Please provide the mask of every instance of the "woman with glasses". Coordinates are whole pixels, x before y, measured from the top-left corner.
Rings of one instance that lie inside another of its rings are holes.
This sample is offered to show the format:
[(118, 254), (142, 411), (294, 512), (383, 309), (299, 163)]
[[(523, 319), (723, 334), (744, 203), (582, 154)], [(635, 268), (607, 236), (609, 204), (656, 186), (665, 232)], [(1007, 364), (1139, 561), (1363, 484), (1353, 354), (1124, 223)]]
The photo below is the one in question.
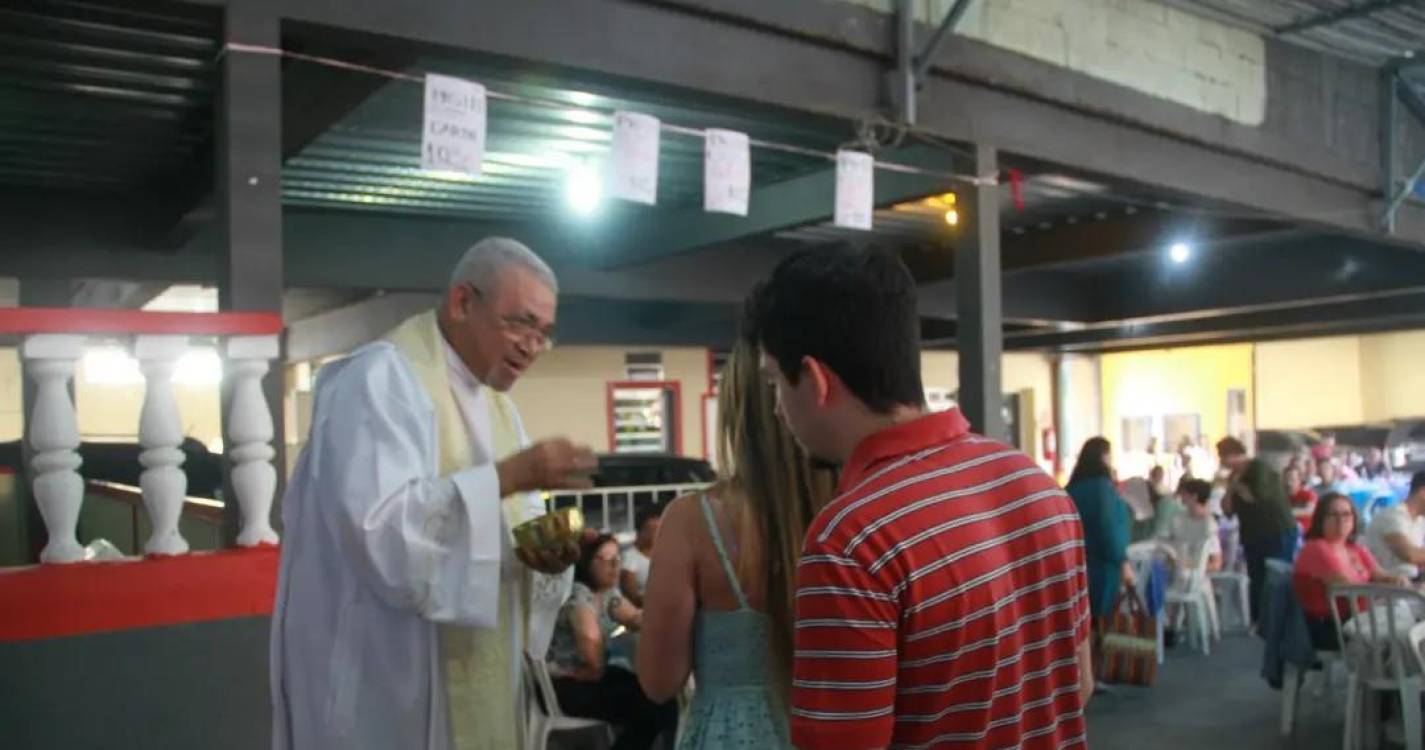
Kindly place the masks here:
[[(1406, 580), (1381, 570), (1366, 546), (1357, 543), (1358, 521), (1355, 505), (1345, 495), (1329, 492), (1319, 500), (1306, 536), (1306, 541), (1295, 563), (1293, 585), (1306, 618), (1308, 628), (1314, 647), (1319, 650), (1339, 650), (1334, 618), (1330, 610), (1328, 591), (1331, 585), (1375, 583), (1406, 585)], [(1341, 612), (1343, 620), (1350, 616), (1351, 612)]]
[(583, 543), (575, 571), (573, 591), (558, 617), (548, 657), (549, 669), (561, 709), (568, 715), (607, 721), (620, 731), (613, 750), (633, 750), (650, 747), (659, 735), (665, 733), (671, 742), (677, 723), (677, 705), (671, 701), (656, 705), (644, 695), (633, 672), (607, 663), (609, 640), (620, 626), (635, 631), (640, 629), (643, 612), (621, 595), (617, 587), (622, 559), (614, 536), (603, 534)]

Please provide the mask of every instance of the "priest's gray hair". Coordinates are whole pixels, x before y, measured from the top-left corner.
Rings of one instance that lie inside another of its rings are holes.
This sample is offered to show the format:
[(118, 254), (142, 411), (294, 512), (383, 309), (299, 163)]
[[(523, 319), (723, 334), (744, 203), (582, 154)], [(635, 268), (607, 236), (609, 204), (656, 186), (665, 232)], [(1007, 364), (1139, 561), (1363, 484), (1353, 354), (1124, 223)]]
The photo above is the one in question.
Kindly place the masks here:
[(558, 291), (557, 278), (549, 265), (523, 243), (506, 237), (488, 237), (478, 242), (466, 251), (454, 268), (448, 288), (453, 288), (466, 284), (472, 284), (483, 294), (491, 294), (501, 272), (510, 266), (520, 266), (533, 273), (557, 295)]

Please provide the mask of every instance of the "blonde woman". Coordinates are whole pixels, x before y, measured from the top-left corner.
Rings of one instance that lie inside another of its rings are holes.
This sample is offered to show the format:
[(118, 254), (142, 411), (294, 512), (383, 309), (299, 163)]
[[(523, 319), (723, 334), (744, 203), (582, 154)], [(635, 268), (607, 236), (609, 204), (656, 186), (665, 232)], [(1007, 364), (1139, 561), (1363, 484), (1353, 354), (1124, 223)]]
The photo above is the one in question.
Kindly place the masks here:
[(727, 477), (704, 493), (676, 499), (665, 512), (653, 554), (637, 660), (638, 680), (652, 701), (668, 700), (686, 684), (690, 672), (695, 673), (697, 687), (678, 750), (758, 748), (790, 748), (785, 707), (790, 689), (796, 567), (806, 526), (833, 492), (834, 478), (830, 471), (813, 469), (775, 413), (775, 396), (761, 372), (756, 349), (739, 342), (728, 360), (719, 393), (720, 461)]

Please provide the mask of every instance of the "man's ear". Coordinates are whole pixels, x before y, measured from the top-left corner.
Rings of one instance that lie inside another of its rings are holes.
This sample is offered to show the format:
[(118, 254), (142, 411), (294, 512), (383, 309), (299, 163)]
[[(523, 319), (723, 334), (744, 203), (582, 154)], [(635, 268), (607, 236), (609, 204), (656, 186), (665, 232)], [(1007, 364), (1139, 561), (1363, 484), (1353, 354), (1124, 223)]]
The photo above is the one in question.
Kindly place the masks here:
[(803, 367), (812, 382), (817, 406), (824, 407), (828, 405), (830, 400), (833, 380), (836, 376), (825, 364), (816, 359), (809, 356), (804, 356), (802, 362)]
[(470, 292), (468, 287), (464, 285), (456, 285), (447, 290), (442, 304), (448, 319), (455, 322), (464, 322), (469, 316), (469, 302)]

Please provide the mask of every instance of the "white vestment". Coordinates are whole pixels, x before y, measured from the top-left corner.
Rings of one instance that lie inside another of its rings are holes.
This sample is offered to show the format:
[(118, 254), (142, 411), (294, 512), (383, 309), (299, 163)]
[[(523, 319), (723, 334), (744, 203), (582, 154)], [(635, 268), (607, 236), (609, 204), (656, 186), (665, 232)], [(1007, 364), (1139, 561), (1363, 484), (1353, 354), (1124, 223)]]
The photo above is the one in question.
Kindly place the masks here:
[[(495, 629), (502, 620), (515, 623), (505, 652), (512, 661), (513, 684), (500, 688), (520, 693), (523, 650), (543, 659), (559, 605), (567, 594), (569, 576), (537, 576), (524, 587), (509, 585), (528, 573), (513, 558), (509, 525), (544, 511), (537, 494), (500, 500), (488, 414), (473, 408), (499, 398), (523, 447), (528, 441), (508, 399), (451, 374), (432, 315), (426, 313), (397, 330), (420, 333), (405, 339), (426, 342), (420, 353), (403, 355), (390, 341), (373, 342), (323, 369), (316, 385), (311, 435), (290, 480), (284, 500), (284, 540), (272, 632), (271, 673), (275, 749), (452, 748), (451, 715), (477, 711), (477, 706), (448, 706), (438, 625)], [(440, 473), (456, 450), (469, 468)], [(522, 716), (484, 716), (479, 721), (522, 723)], [(431, 398), (434, 383), (445, 383), (449, 391)]]

